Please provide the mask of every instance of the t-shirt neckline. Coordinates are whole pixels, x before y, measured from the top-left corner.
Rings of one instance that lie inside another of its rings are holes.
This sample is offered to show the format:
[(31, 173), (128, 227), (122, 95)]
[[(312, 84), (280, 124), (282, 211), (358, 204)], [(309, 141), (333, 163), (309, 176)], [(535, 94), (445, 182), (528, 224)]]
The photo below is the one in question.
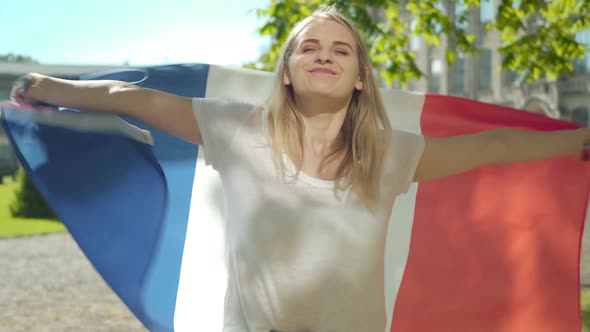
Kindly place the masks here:
[[(302, 171), (299, 170), (298, 179), (312, 186), (324, 189), (332, 189), (336, 187), (336, 180), (328, 180), (314, 177)], [(297, 171), (297, 169), (295, 165), (289, 157), (285, 154), (283, 154), (288, 173), (289, 176), (294, 177)]]

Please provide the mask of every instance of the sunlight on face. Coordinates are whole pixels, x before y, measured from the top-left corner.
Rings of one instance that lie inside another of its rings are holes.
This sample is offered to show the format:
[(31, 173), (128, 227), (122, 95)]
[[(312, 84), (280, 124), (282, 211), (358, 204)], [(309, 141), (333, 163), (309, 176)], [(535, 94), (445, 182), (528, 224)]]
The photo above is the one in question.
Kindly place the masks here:
[(357, 45), (354, 38), (347, 28), (330, 19), (315, 19), (304, 28), (297, 38), (294, 51), (288, 61), (288, 69), (284, 74), (283, 80), (286, 85), (292, 84), (296, 97), (301, 98), (322, 96), (340, 99), (350, 99), (354, 89), (363, 89), (359, 77), (359, 69)]

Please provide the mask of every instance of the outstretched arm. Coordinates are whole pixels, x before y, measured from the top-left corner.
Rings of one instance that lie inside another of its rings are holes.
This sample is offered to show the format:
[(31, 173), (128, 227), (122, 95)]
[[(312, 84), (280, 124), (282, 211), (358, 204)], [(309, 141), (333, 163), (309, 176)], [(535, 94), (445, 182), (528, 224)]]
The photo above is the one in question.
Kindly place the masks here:
[(585, 143), (590, 142), (590, 128), (571, 130), (564, 130), (545, 132), (505, 128), (484, 131), (479, 133), (440, 138), (426, 138), (424, 153), (417, 167), (414, 180), (419, 181), (434, 179), (461, 173), (485, 165), (500, 164), (538, 160), (567, 155), (582, 157)]
[(17, 81), (10, 95), (18, 102), (33, 103), (37, 101), (85, 111), (108, 112), (128, 116), (164, 132), (196, 144), (202, 144), (202, 139), (196, 118), (193, 114), (191, 98), (178, 96), (151, 89), (142, 88), (125, 82), (109, 80), (85, 81), (66, 80), (33, 73), (27, 75), (26, 86)]

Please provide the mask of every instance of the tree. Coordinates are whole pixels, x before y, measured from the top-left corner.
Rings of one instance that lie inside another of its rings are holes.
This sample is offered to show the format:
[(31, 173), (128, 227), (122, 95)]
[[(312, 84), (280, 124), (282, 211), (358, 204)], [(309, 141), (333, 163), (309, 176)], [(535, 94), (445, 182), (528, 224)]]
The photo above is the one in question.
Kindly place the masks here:
[(9, 53), (5, 54), (0, 54), (0, 62), (21, 63), (39, 63), (38, 61), (29, 56), (18, 54)]
[(12, 216), (15, 217), (30, 218), (57, 219), (56, 215), (32, 181), (25, 172), (23, 168), (19, 168), (17, 175), (17, 179), (18, 185), (14, 192), (15, 198), (9, 208)]
[[(408, 47), (413, 36), (422, 37), (430, 47), (440, 47), (442, 38), (446, 39), (445, 51), (447, 63), (452, 64), (459, 53), (472, 54), (479, 51), (476, 35), (467, 28), (473, 9), (480, 8), (480, 0), (332, 0), (327, 3), (335, 4), (359, 26), (369, 49), (373, 65), (380, 70), (381, 76), (389, 83), (397, 82), (403, 84), (414, 78), (422, 77), (423, 73), (415, 63), (416, 54)], [(502, 44), (498, 51), (503, 55), (502, 68), (518, 71), (526, 81), (536, 79), (544, 75), (552, 79), (573, 70), (573, 60), (584, 56), (585, 46), (576, 40), (576, 32), (590, 28), (590, 0), (556, 0), (552, 1), (538, 0), (503, 0), (499, 6), (495, 20), (486, 25), (488, 31), (496, 30), (500, 33)], [(272, 71), (280, 52), (280, 48), (295, 24), (326, 2), (322, 0), (271, 0), (270, 6), (256, 10), (257, 15), (266, 20), (257, 32), (263, 36), (270, 36), (272, 41), (270, 48), (257, 61), (246, 64), (246, 67)]]
[[(57, 219), (53, 211), (38, 190), (32, 181), (27, 175), (21, 167), (17, 173), (17, 179), (18, 185), (15, 191), (15, 198), (10, 207), (11, 215), (16, 217), (35, 218), (46, 218)], [(8, 53), (6, 54), (0, 54), (0, 62), (21, 63), (40, 63), (31, 57), (18, 54)], [(1, 153), (13, 154), (13, 152), (9, 149), (3, 149)], [(6, 134), (0, 133), (3, 137)], [(3, 176), (0, 173), (0, 178)]]

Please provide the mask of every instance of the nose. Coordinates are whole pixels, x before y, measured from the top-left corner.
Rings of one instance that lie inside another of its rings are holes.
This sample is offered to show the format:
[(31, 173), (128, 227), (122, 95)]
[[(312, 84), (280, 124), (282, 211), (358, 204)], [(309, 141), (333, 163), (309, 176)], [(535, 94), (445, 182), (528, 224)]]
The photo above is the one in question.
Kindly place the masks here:
[(316, 53), (316, 62), (321, 64), (330, 63), (332, 62), (332, 55), (329, 49), (327, 49), (323, 48), (323, 49)]

